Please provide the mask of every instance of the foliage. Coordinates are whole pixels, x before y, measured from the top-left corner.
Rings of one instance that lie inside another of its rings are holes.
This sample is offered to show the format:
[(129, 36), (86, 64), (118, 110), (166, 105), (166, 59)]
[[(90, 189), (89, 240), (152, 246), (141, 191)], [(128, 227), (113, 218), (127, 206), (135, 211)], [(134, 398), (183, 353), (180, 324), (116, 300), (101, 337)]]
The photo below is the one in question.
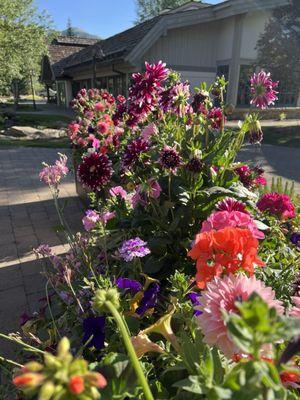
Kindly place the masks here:
[(280, 81), (281, 90), (288, 92), (295, 92), (297, 96), (299, 90), (300, 74), (300, 50), (299, 46), (300, 34), (300, 24), (299, 20), (300, 14), (300, 6), (299, 1), (293, 0), (291, 4), (274, 10), (272, 18), (265, 28), (265, 32), (261, 36), (257, 43), (258, 55), (258, 65), (263, 68), (270, 71), (275, 79)]
[(34, 5), (32, 0), (25, 0), (20, 2), (19, 0), (0, 0), (1, 15), (0, 20), (0, 45), (1, 49), (0, 60), (0, 90), (3, 91), (12, 84), (13, 80), (28, 79), (29, 75), (39, 76), (41, 58), (47, 51), (48, 32), (50, 25), (49, 17), (44, 13), (39, 13)]
[(186, 3), (186, 0), (136, 0), (137, 12), (137, 21), (135, 22), (139, 23), (156, 16), (159, 15), (161, 11), (168, 9), (172, 9)]

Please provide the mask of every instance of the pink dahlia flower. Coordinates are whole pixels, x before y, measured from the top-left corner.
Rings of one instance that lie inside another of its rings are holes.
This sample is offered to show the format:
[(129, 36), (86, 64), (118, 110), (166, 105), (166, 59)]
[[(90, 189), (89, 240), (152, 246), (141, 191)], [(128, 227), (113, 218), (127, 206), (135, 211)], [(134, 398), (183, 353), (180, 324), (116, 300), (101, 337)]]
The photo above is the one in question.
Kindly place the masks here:
[(234, 198), (227, 197), (217, 203), (216, 208), (219, 211), (230, 211), (228, 212), (235, 211), (240, 211), (238, 212), (249, 214), (247, 213), (245, 204), (241, 202), (234, 199)]
[(85, 217), (83, 217), (82, 222), (86, 231), (90, 231), (95, 228), (96, 225), (99, 220), (100, 222), (100, 214), (93, 210), (87, 210), (86, 213)]
[(217, 278), (207, 284), (206, 290), (202, 292), (201, 302), (201, 306), (197, 307), (203, 313), (196, 317), (198, 323), (204, 334), (204, 342), (211, 346), (216, 345), (229, 359), (235, 354), (239, 353), (239, 349), (232, 341), (223, 319), (221, 310), (225, 310), (228, 313), (235, 313), (236, 309), (235, 302), (239, 299), (245, 302), (255, 291), (270, 307), (274, 307), (279, 315), (283, 314), (284, 310), (281, 301), (275, 299), (275, 294), (271, 287), (266, 287), (264, 283), (253, 276), (249, 278), (246, 275), (240, 274), (235, 276), (233, 275), (225, 276), (223, 279)]
[(142, 139), (148, 141), (151, 137), (153, 135), (158, 133), (158, 129), (156, 125), (153, 123), (152, 123), (142, 129), (141, 135)]
[(46, 184), (53, 187), (57, 187), (63, 177), (66, 176), (69, 171), (68, 167), (66, 165), (68, 159), (66, 155), (60, 154), (60, 159), (56, 160), (54, 165), (49, 165), (45, 163), (44, 164), (44, 168), (40, 171), (39, 176), (41, 181), (42, 181)]
[(125, 200), (127, 198), (127, 194), (126, 190), (124, 190), (122, 186), (114, 186), (116, 187), (112, 187), (109, 191), (109, 195), (110, 193), (111, 197), (119, 197)]
[(260, 239), (264, 239), (265, 236), (263, 232), (259, 231), (255, 223), (250, 215), (243, 212), (235, 211), (217, 211), (210, 215), (210, 216), (207, 220), (203, 222), (201, 232), (208, 232), (212, 230), (218, 230), (223, 229), (227, 227), (235, 227), (248, 229), (252, 233), (255, 238)]
[(289, 313), (289, 315), (293, 317), (300, 318), (300, 297), (298, 296), (297, 296), (292, 297), (292, 298), (294, 305), (291, 309)]
[(296, 215), (294, 206), (289, 196), (287, 195), (274, 192), (275, 193), (268, 193), (264, 195), (260, 199), (257, 204), (258, 209), (263, 212), (266, 211), (273, 215), (275, 215), (283, 219), (294, 218)]
[(278, 92), (273, 89), (278, 88), (278, 82), (273, 82), (270, 76), (270, 73), (266, 73), (265, 71), (262, 71), (257, 74), (253, 74), (250, 80), (250, 88), (252, 99), (250, 103), (261, 109), (266, 109), (269, 105), (274, 105), (276, 100), (278, 100), (277, 96)]

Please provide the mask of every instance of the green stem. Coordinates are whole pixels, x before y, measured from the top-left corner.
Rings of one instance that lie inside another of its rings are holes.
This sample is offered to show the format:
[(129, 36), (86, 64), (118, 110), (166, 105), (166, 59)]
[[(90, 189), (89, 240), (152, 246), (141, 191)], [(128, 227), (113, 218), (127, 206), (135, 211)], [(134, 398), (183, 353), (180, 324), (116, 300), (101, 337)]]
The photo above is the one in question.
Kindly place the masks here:
[(128, 333), (126, 326), (122, 317), (118, 311), (115, 307), (110, 301), (106, 301), (105, 305), (110, 312), (113, 316), (118, 326), (122, 336), (126, 348), (133, 367), (136, 373), (139, 382), (143, 390), (146, 400), (154, 400), (154, 398), (151, 391), (146, 378), (142, 369), (140, 363), (136, 354)]
[(5, 362), (9, 364), (13, 365), (20, 368), (24, 367), (24, 365), (18, 363), (12, 360), (4, 358), (5, 357), (0, 356), (0, 361)]
[(45, 352), (41, 350), (30, 345), (29, 345), (21, 340), (5, 335), (0, 333), (0, 337), (7, 340), (11, 341), (15, 343), (17, 343), (21, 345), (25, 348), (31, 351), (43, 354), (45, 354)]

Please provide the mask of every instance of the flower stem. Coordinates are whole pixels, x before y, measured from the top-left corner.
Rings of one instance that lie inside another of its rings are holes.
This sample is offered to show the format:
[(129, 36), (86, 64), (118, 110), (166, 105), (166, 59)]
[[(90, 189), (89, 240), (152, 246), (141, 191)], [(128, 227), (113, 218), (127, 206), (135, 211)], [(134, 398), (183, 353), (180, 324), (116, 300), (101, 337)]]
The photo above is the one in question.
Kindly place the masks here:
[(110, 301), (106, 301), (105, 305), (110, 312), (113, 316), (118, 326), (122, 336), (126, 348), (133, 367), (136, 373), (139, 382), (143, 390), (146, 400), (154, 400), (152, 393), (139, 361), (132, 344), (124, 321), (121, 315), (115, 307)]

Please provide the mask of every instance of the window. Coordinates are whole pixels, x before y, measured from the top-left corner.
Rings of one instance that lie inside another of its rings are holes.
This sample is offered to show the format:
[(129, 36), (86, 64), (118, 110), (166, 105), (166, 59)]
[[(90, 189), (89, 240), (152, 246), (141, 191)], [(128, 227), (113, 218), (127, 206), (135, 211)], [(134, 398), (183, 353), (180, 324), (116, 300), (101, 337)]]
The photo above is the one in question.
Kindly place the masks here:
[(96, 88), (101, 89), (106, 89), (107, 91), (115, 96), (126, 93), (126, 76), (125, 74), (123, 75), (117, 75), (105, 77), (100, 77), (96, 78), (96, 85), (95, 83)]
[(73, 81), (72, 84), (72, 96), (73, 98), (77, 96), (77, 95), (80, 90), (80, 82), (78, 81)]
[(241, 65), (240, 68), (240, 74), (238, 92), (237, 101), (237, 105), (240, 106), (245, 107), (249, 107), (251, 98), (250, 95), (250, 78), (254, 71), (254, 70), (253, 66), (249, 65)]

